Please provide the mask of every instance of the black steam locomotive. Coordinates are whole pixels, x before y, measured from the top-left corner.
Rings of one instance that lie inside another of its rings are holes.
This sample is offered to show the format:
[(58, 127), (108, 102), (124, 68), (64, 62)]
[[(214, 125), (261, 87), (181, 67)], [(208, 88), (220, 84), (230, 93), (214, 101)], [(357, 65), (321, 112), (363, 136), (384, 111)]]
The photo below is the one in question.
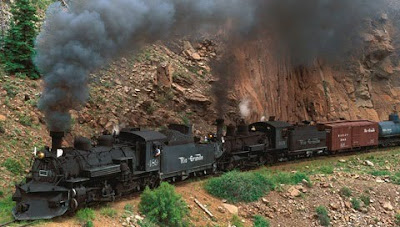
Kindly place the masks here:
[(12, 212), (16, 220), (50, 219), (78, 209), (83, 206), (106, 201), (113, 201), (118, 197), (137, 191), (143, 190), (146, 186), (155, 187), (162, 181), (170, 181), (183, 180), (191, 176), (199, 176), (238, 168), (242, 169), (262, 165), (276, 161), (281, 158), (289, 157), (308, 156), (313, 153), (326, 151), (325, 132), (318, 131), (316, 127), (307, 125), (295, 127), (285, 122), (276, 121), (262, 122), (246, 125), (243, 120), (237, 127), (230, 125), (226, 127), (226, 135), (223, 137), (224, 120), (217, 120), (217, 134), (208, 136), (207, 141), (200, 142), (199, 138), (194, 138), (190, 127), (182, 125), (170, 125), (168, 129), (160, 131), (149, 131), (132, 128), (123, 129), (118, 136), (106, 135), (100, 136), (93, 147), (91, 140), (81, 137), (75, 139), (73, 148), (61, 148), (63, 132), (51, 132), (52, 146), (36, 153), (32, 168), (25, 182), (18, 185), (12, 199), (18, 203)]

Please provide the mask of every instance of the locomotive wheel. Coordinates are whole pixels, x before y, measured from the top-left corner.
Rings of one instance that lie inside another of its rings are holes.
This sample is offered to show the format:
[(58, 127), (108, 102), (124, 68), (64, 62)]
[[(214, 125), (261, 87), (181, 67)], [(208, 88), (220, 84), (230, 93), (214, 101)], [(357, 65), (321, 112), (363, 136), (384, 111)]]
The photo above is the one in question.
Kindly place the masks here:
[(149, 183), (149, 187), (152, 189), (157, 188), (160, 184), (160, 179), (157, 177), (159, 176), (153, 175), (150, 177)]
[(70, 200), (70, 207), (72, 211), (75, 211), (78, 207), (79, 204), (78, 203), (76, 199), (74, 198)]

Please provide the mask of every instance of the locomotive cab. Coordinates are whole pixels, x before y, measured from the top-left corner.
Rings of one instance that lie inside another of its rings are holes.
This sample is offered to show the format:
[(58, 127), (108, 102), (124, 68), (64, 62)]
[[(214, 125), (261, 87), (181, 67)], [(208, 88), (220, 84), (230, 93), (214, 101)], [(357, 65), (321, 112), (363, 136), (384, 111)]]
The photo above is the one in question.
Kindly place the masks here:
[(136, 145), (136, 159), (138, 162), (136, 168), (137, 171), (144, 171), (149, 172), (154, 171), (158, 171), (160, 167), (160, 159), (159, 157), (163, 149), (163, 142), (165, 142), (167, 138), (164, 134), (156, 131), (141, 131), (135, 130), (125, 129), (120, 132), (119, 138), (123, 141), (125, 141)]

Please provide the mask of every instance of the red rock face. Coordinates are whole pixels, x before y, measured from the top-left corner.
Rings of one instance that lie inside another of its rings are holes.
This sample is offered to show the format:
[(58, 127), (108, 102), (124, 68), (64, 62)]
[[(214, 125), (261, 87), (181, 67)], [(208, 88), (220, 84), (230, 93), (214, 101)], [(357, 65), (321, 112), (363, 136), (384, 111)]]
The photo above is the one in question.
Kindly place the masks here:
[(400, 91), (398, 59), (394, 53), (395, 49), (392, 45), (392, 39), (395, 35), (389, 24), (385, 22), (375, 27), (368, 33), (363, 35), (365, 45), (363, 56), (359, 59), (354, 59), (341, 69), (317, 62), (313, 67), (298, 69), (289, 68), (283, 61), (277, 61), (276, 57), (272, 55), (270, 42), (264, 41), (248, 42), (239, 47), (235, 51), (239, 66), (239, 74), (236, 89), (240, 99), (247, 98), (251, 100), (250, 106), (252, 113), (248, 120), (254, 121), (259, 120), (263, 117), (275, 116), (279, 119), (291, 122), (296, 122), (304, 120), (318, 121), (335, 120), (342, 118), (349, 119), (358, 119), (381, 120), (387, 119), (388, 115), (395, 109), (400, 110), (399, 99)]

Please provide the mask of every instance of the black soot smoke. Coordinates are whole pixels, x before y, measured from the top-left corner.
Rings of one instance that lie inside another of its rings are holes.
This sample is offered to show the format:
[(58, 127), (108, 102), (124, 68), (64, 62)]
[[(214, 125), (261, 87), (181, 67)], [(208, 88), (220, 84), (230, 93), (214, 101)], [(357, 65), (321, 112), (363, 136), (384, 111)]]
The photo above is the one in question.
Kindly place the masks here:
[(88, 0), (84, 1), (72, 1), (68, 10), (58, 3), (51, 5), (47, 12), (47, 16), (41, 31), (36, 41), (37, 56), (35, 62), (44, 77), (45, 88), (38, 106), (44, 112), (49, 129), (56, 131), (64, 131), (70, 128), (71, 117), (69, 111), (81, 108), (88, 98), (88, 76), (90, 72), (98, 68), (127, 49), (131, 50), (139, 48), (144, 44), (150, 43), (156, 40), (165, 39), (174, 31), (184, 34), (194, 30), (211, 30), (231, 18), (236, 18), (234, 23), (243, 30), (252, 24), (253, 6), (242, 0), (198, 0), (194, 1), (184, 0)]
[[(275, 35), (279, 47), (298, 64), (309, 63), (316, 58), (340, 58), (341, 53), (350, 51), (353, 46), (349, 37), (356, 31), (363, 19), (375, 10), (378, 0), (238, 0), (87, 0), (71, 2), (68, 9), (64, 8), (58, 3), (53, 4), (48, 8), (46, 20), (36, 41), (36, 52), (35, 62), (44, 77), (45, 88), (38, 106), (45, 114), (49, 129), (55, 131), (66, 131), (70, 126), (70, 110), (77, 110), (83, 106), (88, 98), (88, 74), (127, 50), (135, 50), (146, 44), (159, 40), (167, 39), (173, 34), (188, 35), (205, 32), (209, 34), (228, 24), (233, 38), (239, 36), (242, 41), (258, 38), (267, 30), (269, 34)], [(216, 70), (222, 81), (229, 77), (229, 69), (223, 70)]]

